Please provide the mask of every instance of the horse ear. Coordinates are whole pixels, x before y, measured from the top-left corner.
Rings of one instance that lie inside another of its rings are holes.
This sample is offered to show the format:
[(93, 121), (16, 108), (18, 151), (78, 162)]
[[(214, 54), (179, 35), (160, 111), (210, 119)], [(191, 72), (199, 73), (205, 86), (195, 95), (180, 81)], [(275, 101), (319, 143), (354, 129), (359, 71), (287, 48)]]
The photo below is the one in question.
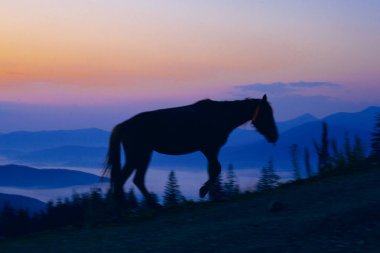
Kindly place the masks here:
[(267, 95), (265, 94), (262, 99), (263, 102), (267, 102)]

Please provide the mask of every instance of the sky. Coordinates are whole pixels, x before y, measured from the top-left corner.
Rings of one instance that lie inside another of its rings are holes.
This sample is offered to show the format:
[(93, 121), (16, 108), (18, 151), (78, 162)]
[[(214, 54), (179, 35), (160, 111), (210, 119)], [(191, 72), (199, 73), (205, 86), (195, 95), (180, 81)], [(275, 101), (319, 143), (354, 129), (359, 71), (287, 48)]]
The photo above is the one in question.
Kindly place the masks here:
[[(285, 120), (308, 112), (320, 117), (339, 111), (357, 111), (372, 105), (380, 105), (380, 0), (314, 0), (251, 1), (243, 0), (193, 1), (63, 0), (1, 0), (0, 5), (0, 123), (8, 127), (0, 127), (0, 131), (19, 129), (11, 119), (16, 117), (28, 117), (29, 123), (33, 125), (33, 117), (25, 111), (32, 110), (37, 115), (42, 113), (45, 128), (73, 128), (88, 125), (99, 126), (98, 121), (107, 120), (113, 123), (140, 111), (191, 103), (200, 99), (232, 100), (250, 97), (260, 97), (266, 93), (274, 108), (277, 120)], [(74, 124), (83, 120), (84, 124)]]

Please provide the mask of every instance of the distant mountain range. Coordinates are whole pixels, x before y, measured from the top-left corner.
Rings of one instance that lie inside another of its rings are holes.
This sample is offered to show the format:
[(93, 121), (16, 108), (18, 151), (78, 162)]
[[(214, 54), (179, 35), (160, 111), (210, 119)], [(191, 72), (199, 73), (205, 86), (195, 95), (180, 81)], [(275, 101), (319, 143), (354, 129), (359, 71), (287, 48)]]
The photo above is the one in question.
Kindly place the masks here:
[(100, 129), (92, 128), (87, 129), (71, 130), (45, 131), (32, 132), (24, 131), (19, 131), (6, 134), (0, 134), (0, 150), (30, 151), (34, 151), (44, 149), (49, 149), (58, 148), (64, 146), (74, 146), (97, 147), (103, 147), (107, 145), (109, 136), (109, 132)]
[(352, 142), (355, 136), (361, 137), (366, 152), (369, 152), (371, 133), (373, 131), (375, 123), (375, 116), (380, 113), (380, 107), (370, 107), (360, 112), (354, 113), (336, 113), (322, 119), (317, 119), (308, 114), (287, 122), (279, 123), (278, 126), (283, 131), (280, 135), (279, 141), (274, 145), (269, 144), (264, 139), (248, 144), (235, 147), (227, 147), (221, 151), (221, 160), (225, 163), (236, 163), (243, 167), (254, 166), (258, 164), (263, 164), (271, 158), (273, 158), (278, 167), (286, 169), (292, 168), (289, 151), (289, 147), (293, 144), (298, 144), (300, 151), (299, 157), (302, 162), (304, 148), (307, 147), (310, 151), (312, 164), (316, 162), (315, 150), (313, 146), (313, 140), (320, 141), (322, 130), (322, 122), (328, 123), (329, 138), (337, 141), (339, 146), (343, 146), (345, 135), (348, 135)]
[[(227, 147), (221, 152), (222, 161), (227, 162), (226, 158), (232, 163), (237, 160), (241, 167), (247, 167), (255, 161), (254, 164), (265, 164), (270, 158), (274, 159), (276, 166), (285, 169), (292, 168), (289, 149), (292, 144), (297, 144), (299, 147), (299, 155), (301, 167), (303, 166), (302, 161), (305, 146), (309, 149), (311, 156), (311, 160), (312, 164), (315, 164), (316, 160), (315, 150), (313, 146), (313, 140), (320, 141), (322, 131), (321, 122), (319, 121), (315, 121), (291, 129), (282, 134), (278, 142), (274, 146), (264, 141), (256, 142), (248, 145), (236, 147)], [(330, 139), (337, 139), (338, 145), (343, 146), (345, 135), (348, 134), (352, 142), (355, 135), (360, 137), (367, 152), (370, 141), (370, 132), (363, 130), (354, 128), (344, 127), (333, 125), (329, 125), (328, 129)]]
[[(262, 140), (263, 137), (257, 133), (258, 132), (253, 129), (249, 129), (237, 128), (232, 132), (226, 145), (226, 147), (233, 146), (238, 146), (250, 144), (257, 141)], [(282, 122), (278, 122), (277, 125), (280, 134), (285, 132), (290, 129), (309, 122), (316, 121), (319, 119), (309, 114), (305, 114), (290, 120)], [(246, 123), (249, 124), (251, 123)]]
[(380, 107), (372, 106), (362, 111), (353, 113), (342, 112), (334, 114), (328, 116), (323, 119), (325, 121), (330, 125), (345, 127), (347, 126), (352, 129), (359, 129), (367, 131), (373, 131), (375, 124), (375, 119), (376, 115), (380, 113)]
[[(314, 149), (312, 144), (313, 138), (319, 141), (321, 133), (321, 121), (327, 122), (330, 136), (342, 144), (346, 133), (353, 138), (356, 134), (361, 138), (365, 147), (369, 150), (370, 134), (374, 127), (376, 114), (380, 113), (380, 107), (370, 107), (360, 112), (352, 113), (336, 113), (322, 119), (306, 114), (291, 120), (277, 123), (281, 137), (275, 146), (267, 143), (255, 130), (238, 128), (231, 134), (227, 144), (221, 151), (220, 159), (224, 167), (229, 163), (233, 163), (236, 168), (261, 167), (267, 162), (270, 157), (274, 158), (277, 167), (287, 169), (291, 168), (289, 154), (289, 145), (298, 144), (302, 152), (305, 146), (309, 148), (313, 160), (315, 160)], [(64, 166), (102, 167), (107, 151), (109, 132), (97, 129), (81, 129), (83, 130), (31, 132), (17, 132), (0, 135), (0, 155), (14, 161), (30, 164)], [(154, 153), (151, 166), (172, 167), (206, 168), (206, 159), (198, 152), (192, 154), (180, 156), (170, 156)]]
[(15, 209), (22, 209), (26, 210), (30, 213), (37, 213), (41, 211), (45, 210), (47, 204), (39, 200), (33, 198), (17, 195), (0, 193), (0, 212), (6, 205)]
[(280, 122), (277, 124), (279, 132), (282, 133), (293, 128), (304, 124), (310, 122), (316, 121), (319, 119), (314, 116), (310, 114), (305, 114), (291, 120)]
[(32, 164), (36, 166), (45, 166), (50, 165), (59, 166), (90, 167), (101, 167), (105, 160), (107, 151), (107, 147), (97, 147), (75, 146), (64, 146), (60, 147), (26, 152), (24, 151), (4, 150), (0, 153), (16, 162), (23, 162), (23, 164)]
[(26, 166), (16, 165), (10, 164), (12, 165), (4, 165), (0, 166), (0, 186), (5, 187), (30, 188), (57, 188), (80, 185), (86, 185), (95, 184), (100, 182), (100, 177), (95, 175), (83, 172), (73, 170), (61, 169), (38, 169)]

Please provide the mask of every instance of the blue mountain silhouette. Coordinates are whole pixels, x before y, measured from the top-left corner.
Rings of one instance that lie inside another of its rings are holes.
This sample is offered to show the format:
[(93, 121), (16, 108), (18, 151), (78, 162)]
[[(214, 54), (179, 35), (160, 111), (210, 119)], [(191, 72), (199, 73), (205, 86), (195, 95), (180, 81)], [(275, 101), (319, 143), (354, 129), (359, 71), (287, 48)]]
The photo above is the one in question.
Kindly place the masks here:
[(0, 135), (0, 150), (32, 151), (62, 147), (63, 146), (78, 146), (97, 147), (106, 146), (108, 142), (109, 132), (95, 128), (86, 128), (88, 129), (68, 130), (46, 131), (28, 132), (30, 131), (18, 131)]
[(0, 193), (0, 210), (4, 210), (3, 209), (6, 205), (15, 209), (22, 209), (26, 210), (30, 213), (37, 213), (44, 210), (46, 207), (46, 203), (36, 199), (19, 195), (12, 194), (8, 194)]
[[(281, 168), (290, 168), (289, 149), (290, 144), (298, 144), (301, 149), (308, 147), (314, 160), (313, 139), (319, 140), (321, 133), (321, 122), (324, 121), (328, 123), (331, 138), (335, 138), (339, 143), (343, 143), (343, 139), (346, 132), (353, 138), (356, 134), (361, 138), (365, 146), (369, 147), (370, 135), (375, 123), (375, 115), (380, 112), (380, 107), (370, 107), (362, 111), (354, 113), (336, 113), (321, 119), (315, 117), (309, 114), (304, 115), (288, 121), (277, 123), (281, 133), (278, 143), (274, 146), (265, 142), (262, 137), (254, 129), (238, 129), (232, 133), (226, 145), (222, 150), (220, 158), (224, 167), (229, 163), (233, 163), (236, 168), (262, 166), (270, 157), (274, 157), (277, 166)], [(30, 132), (18, 132), (0, 135), (0, 155), (16, 161), (31, 164), (38, 164), (53, 165), (102, 167), (107, 150), (109, 132), (98, 129), (81, 129), (83, 130)], [(169, 167), (180, 167), (205, 168), (205, 158), (199, 153), (180, 156), (170, 156), (157, 154), (153, 154), (152, 166)], [(23, 142), (21, 136), (25, 138)]]
[(26, 166), (10, 164), (11, 165), (4, 165), (0, 166), (0, 186), (7, 187), (37, 188), (58, 188), (71, 186), (76, 185), (86, 185), (98, 183), (101, 179), (97, 176), (92, 174), (73, 170), (61, 169), (38, 169)]

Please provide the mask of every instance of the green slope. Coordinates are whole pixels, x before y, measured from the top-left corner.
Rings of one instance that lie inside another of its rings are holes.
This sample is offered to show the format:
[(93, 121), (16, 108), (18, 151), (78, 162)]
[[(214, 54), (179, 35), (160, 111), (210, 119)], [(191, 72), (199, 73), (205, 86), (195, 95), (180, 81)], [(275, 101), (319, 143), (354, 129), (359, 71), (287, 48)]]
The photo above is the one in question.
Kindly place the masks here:
[[(216, 203), (202, 203), (174, 209), (155, 212), (143, 219), (118, 225), (79, 230), (69, 229), (49, 232), (0, 242), (0, 252), (115, 252), (193, 252), (336, 252), (380, 252), (380, 168), (353, 172), (285, 186), (274, 191), (260, 194), (248, 194), (233, 200)], [(274, 200), (283, 203), (283, 209), (275, 212), (269, 211), (268, 207)]]

